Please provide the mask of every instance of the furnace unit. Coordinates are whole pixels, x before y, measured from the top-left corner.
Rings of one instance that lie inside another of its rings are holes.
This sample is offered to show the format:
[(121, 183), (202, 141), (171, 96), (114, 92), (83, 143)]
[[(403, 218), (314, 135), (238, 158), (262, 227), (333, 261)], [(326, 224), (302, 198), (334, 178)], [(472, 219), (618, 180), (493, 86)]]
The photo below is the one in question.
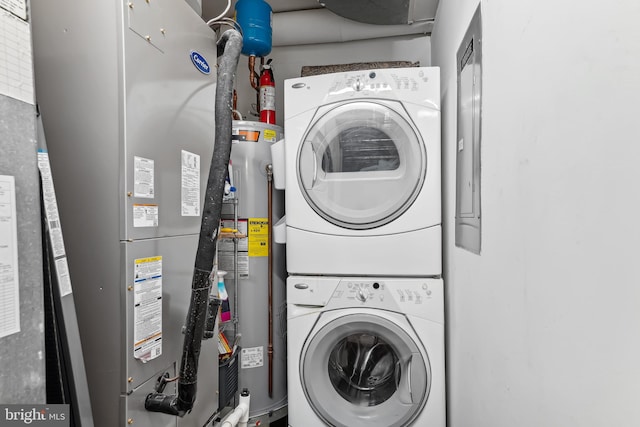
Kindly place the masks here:
[[(216, 35), (184, 1), (134, 0), (87, 2), (32, 0), (32, 14), (37, 100), (42, 114), (61, 215), (95, 422), (96, 426), (202, 426), (218, 409), (218, 358), (217, 339), (204, 340), (199, 360), (198, 393), (193, 411), (182, 418), (144, 411), (144, 402), (160, 376), (175, 377), (179, 371), (183, 340), (182, 328), (186, 318), (205, 189), (214, 142), (214, 99), (216, 87)], [(164, 393), (175, 394), (176, 382), (170, 382)]]

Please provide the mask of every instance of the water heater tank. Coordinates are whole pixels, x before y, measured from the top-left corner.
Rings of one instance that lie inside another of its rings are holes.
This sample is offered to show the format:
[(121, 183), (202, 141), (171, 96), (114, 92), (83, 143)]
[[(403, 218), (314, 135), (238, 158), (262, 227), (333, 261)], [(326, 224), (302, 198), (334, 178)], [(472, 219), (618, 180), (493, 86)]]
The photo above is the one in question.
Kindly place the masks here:
[[(284, 417), (287, 412), (285, 279), (286, 281), (285, 249), (284, 245), (273, 245), (271, 249), (273, 257), (272, 274), (272, 316), (273, 334), (272, 393), (269, 395), (269, 303), (268, 295), (269, 261), (268, 219), (269, 215), (267, 165), (271, 164), (271, 146), (283, 137), (283, 129), (279, 126), (260, 122), (244, 121), (232, 121), (233, 144), (231, 153), (233, 184), (236, 189), (238, 225), (239, 232), (248, 237), (238, 239), (238, 257), (234, 260), (234, 241), (223, 240), (218, 242), (218, 268), (229, 272), (225, 278), (232, 307), (237, 307), (238, 331), (241, 336), (240, 345), (238, 383), (239, 389), (247, 388), (251, 391), (250, 425), (267, 425)], [(284, 214), (284, 191), (273, 191), (272, 210), (272, 221), (274, 225)], [(233, 228), (234, 204), (228, 201), (223, 206), (223, 225)]]
[(271, 52), (272, 44), (272, 10), (269, 4), (263, 0), (238, 0), (235, 6), (236, 16), (236, 20), (242, 29), (243, 39), (243, 43), (242, 54), (249, 56), (255, 56), (262, 57), (267, 55)]

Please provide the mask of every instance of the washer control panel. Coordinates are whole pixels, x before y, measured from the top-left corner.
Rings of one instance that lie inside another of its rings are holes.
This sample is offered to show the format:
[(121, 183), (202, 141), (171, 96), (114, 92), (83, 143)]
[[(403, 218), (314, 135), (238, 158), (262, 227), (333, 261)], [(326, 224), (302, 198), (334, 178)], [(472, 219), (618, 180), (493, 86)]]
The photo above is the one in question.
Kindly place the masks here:
[(367, 306), (383, 308), (387, 305), (421, 305), (432, 298), (434, 291), (430, 286), (428, 281), (413, 280), (409, 281), (391, 280), (372, 280), (350, 279), (342, 279), (334, 291), (331, 299), (334, 303), (339, 301), (356, 306)]
[(291, 310), (333, 310), (353, 308), (381, 309), (415, 316), (439, 322), (444, 320), (444, 287), (443, 280), (439, 278), (394, 278), (310, 276), (290, 276), (287, 280), (287, 302)]

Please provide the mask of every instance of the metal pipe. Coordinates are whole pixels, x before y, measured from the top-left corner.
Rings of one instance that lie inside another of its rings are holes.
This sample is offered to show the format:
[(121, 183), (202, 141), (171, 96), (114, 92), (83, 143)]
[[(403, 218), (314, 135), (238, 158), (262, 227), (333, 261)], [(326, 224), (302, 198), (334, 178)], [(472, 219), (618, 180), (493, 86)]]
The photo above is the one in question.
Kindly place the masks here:
[(255, 63), (256, 57), (252, 55), (253, 56), (249, 56), (248, 60), (249, 76), (250, 83), (252, 88), (257, 91), (259, 92), (259, 75), (255, 70)]
[(223, 52), (219, 63), (215, 101), (215, 142), (207, 184), (197, 251), (192, 282), (191, 298), (185, 328), (183, 350), (179, 375), (177, 395), (166, 395), (161, 392), (151, 393), (145, 398), (145, 408), (150, 411), (165, 413), (182, 417), (192, 409), (196, 398), (198, 365), (211, 285), (210, 277), (216, 252), (216, 246), (221, 215), (224, 190), (231, 150), (232, 118), (232, 93), (235, 75), (242, 47), (242, 37), (237, 30), (227, 30), (218, 41), (218, 52)]
[[(233, 318), (234, 336), (234, 346), (238, 342), (239, 334), (239, 321), (240, 321), (238, 308), (239, 306), (239, 266), (238, 255), (239, 245), (238, 238), (234, 237), (233, 241), (234, 249), (233, 251), (234, 255), (234, 303), (233, 301), (234, 306), (232, 320)], [(238, 211), (239, 199), (238, 201), (237, 192), (233, 200), (234, 224), (233, 228), (237, 230), (239, 222)], [(232, 176), (231, 179), (235, 179)]]
[(269, 329), (268, 334), (268, 392), (270, 399), (273, 394), (273, 282), (272, 278), (273, 274), (273, 255), (272, 248), (273, 244), (272, 240), (272, 214), (273, 172), (273, 167), (271, 163), (266, 166), (267, 177), (268, 203), (268, 290), (268, 325)]
[(237, 109), (237, 93), (235, 89), (234, 88), (233, 95), (233, 119), (236, 120), (242, 120), (242, 116), (240, 114)]
[(260, 93), (259, 84), (260, 76), (255, 70), (255, 64), (256, 56), (250, 55), (248, 60), (249, 74), (249, 78), (251, 86), (256, 92), (256, 112), (259, 117), (260, 111)]

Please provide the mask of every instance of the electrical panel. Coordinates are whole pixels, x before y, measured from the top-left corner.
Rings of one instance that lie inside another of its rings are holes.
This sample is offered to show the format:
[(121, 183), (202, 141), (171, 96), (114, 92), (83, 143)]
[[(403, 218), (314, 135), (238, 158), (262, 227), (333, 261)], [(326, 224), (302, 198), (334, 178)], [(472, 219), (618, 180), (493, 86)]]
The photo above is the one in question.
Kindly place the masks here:
[(482, 68), (481, 6), (479, 5), (466, 32), (456, 56), (458, 97), (457, 102), (456, 177), (456, 206), (455, 239), (456, 245), (479, 255), (481, 247), (481, 208), (480, 204), (481, 196), (481, 132)]

